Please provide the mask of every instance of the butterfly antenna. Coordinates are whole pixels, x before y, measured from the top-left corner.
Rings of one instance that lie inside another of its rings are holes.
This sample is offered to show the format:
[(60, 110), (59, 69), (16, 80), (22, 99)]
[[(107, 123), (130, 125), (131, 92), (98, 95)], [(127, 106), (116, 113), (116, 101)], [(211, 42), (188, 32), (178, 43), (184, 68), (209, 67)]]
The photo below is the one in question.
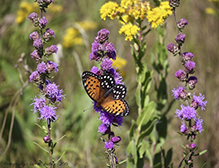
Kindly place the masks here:
[(92, 109), (92, 107), (90, 107), (88, 108), (83, 110), (83, 112), (85, 112)]

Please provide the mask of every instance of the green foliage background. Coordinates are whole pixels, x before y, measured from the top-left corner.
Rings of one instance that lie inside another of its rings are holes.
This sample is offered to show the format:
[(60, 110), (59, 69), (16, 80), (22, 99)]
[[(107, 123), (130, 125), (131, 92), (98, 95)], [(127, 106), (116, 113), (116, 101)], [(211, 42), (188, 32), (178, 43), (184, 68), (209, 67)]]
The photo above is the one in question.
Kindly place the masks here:
[[(56, 146), (54, 154), (56, 160), (65, 152), (60, 161), (67, 162), (69, 167), (105, 167), (108, 160), (105, 153), (104, 144), (101, 140), (98, 132), (98, 127), (100, 123), (98, 119), (98, 114), (92, 110), (92, 105), (91, 101), (83, 89), (78, 61), (82, 64), (82, 70), (89, 70), (94, 64), (89, 61), (88, 57), (91, 50), (91, 44), (99, 29), (106, 28), (111, 31), (110, 41), (114, 43), (119, 55), (127, 60), (127, 66), (123, 69), (124, 75), (124, 82), (128, 89), (127, 100), (131, 108), (131, 112), (129, 116), (124, 118), (124, 126), (114, 129), (117, 135), (121, 136), (122, 140), (118, 147), (116, 147), (116, 153), (119, 161), (126, 159), (125, 153), (128, 142), (128, 131), (131, 125), (131, 118), (136, 119), (137, 109), (135, 102), (136, 76), (134, 65), (134, 61), (131, 55), (130, 43), (125, 41), (123, 36), (118, 33), (120, 26), (118, 22), (110, 20), (104, 21), (100, 19), (99, 9), (106, 1), (73, 0), (73, 1), (66, 0), (60, 1), (56, 0), (53, 2), (63, 5), (63, 11), (54, 15), (47, 13), (47, 17), (49, 21), (48, 27), (54, 30), (56, 34), (56, 38), (49, 43), (56, 44), (61, 42), (66, 28), (72, 25), (76, 22), (84, 20), (90, 20), (96, 22), (98, 26), (98, 29), (86, 32), (88, 46), (76, 46), (71, 49), (63, 50), (64, 57), (61, 60), (59, 71), (53, 80), (64, 90), (65, 98), (58, 110), (59, 119), (53, 125), (52, 135), (54, 140), (57, 140), (64, 135), (66, 135)], [(205, 7), (213, 5), (205, 0), (183, 0), (181, 6), (177, 10), (177, 19), (185, 18), (189, 21), (189, 25), (185, 28), (186, 42), (182, 50), (191, 52), (195, 54), (196, 70), (195, 74), (199, 79), (196, 90), (197, 93), (201, 92), (205, 95), (208, 102), (207, 110), (199, 113), (204, 120), (204, 132), (197, 137), (197, 142), (200, 150), (206, 149), (209, 151), (194, 161), (196, 167), (200, 167), (203, 163), (207, 163), (206, 167), (210, 168), (219, 166), (219, 159), (218, 144), (219, 136), (218, 132), (219, 108), (219, 91), (218, 87), (219, 83), (219, 56), (218, 58), (219, 51), (218, 47), (219, 41), (219, 17), (205, 14)], [(7, 0), (8, 3), (0, 2), (0, 95), (0, 129), (7, 110), (14, 95), (23, 85), (20, 79), (18, 69), (15, 65), (19, 66), (24, 82), (28, 79), (28, 75), (17, 61), (23, 52), (30, 69), (34, 70), (36, 65), (29, 55), (34, 50), (32, 43), (29, 39), (29, 34), (35, 29), (27, 18), (23, 23), (19, 25), (15, 23), (16, 14), (20, 1)], [(35, 124), (44, 125), (43, 121), (39, 122), (37, 119), (37, 114), (33, 114), (31, 103), (33, 98), (38, 92), (37, 87), (32, 84), (28, 84), (20, 95), (16, 104), (12, 104), (7, 118), (2, 140), (0, 143), (0, 155), (2, 155), (7, 145), (12, 115), (14, 109), (15, 117), (10, 146), (0, 165), (4, 163), (37, 163), (42, 160), (48, 163), (48, 155), (32, 142), (36, 142), (46, 148), (43, 140), (44, 132)], [(167, 115), (168, 125), (168, 131), (166, 143), (163, 147), (165, 149), (173, 148), (173, 159), (174, 165), (178, 165), (182, 156), (183, 150), (179, 144), (185, 142), (183, 138), (177, 134), (180, 124), (178, 119), (174, 117), (174, 111), (181, 105), (177, 101)], [(169, 59), (170, 71), (168, 77), (168, 85), (169, 103), (173, 100), (171, 89), (181, 84), (174, 78), (174, 73), (181, 65), (179, 58), (169, 55)], [(153, 68), (150, 64), (150, 57), (155, 51), (155, 31), (152, 31), (147, 38), (147, 49), (145, 62), (148, 62), (148, 68)], [(173, 15), (166, 20), (167, 28), (166, 44), (172, 42), (177, 34), (175, 28), (173, 20)], [(73, 51), (77, 53), (80, 58), (76, 60)], [(125, 167), (124, 163), (119, 167)]]

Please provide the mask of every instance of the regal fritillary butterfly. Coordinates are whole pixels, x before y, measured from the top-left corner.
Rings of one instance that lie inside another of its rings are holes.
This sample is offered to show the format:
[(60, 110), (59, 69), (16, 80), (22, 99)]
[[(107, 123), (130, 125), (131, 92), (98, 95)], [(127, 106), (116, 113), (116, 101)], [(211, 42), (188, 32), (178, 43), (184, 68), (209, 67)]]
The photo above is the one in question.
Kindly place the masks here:
[(116, 115), (125, 116), (129, 114), (130, 110), (128, 104), (124, 98), (125, 98), (127, 91), (125, 85), (119, 84), (115, 84), (115, 82), (114, 77), (110, 74), (106, 72), (102, 75), (100, 76), (91, 72), (87, 71), (86, 71), (82, 73), (82, 79), (83, 85), (87, 93), (92, 100), (96, 102), (96, 106), (98, 107), (102, 107), (106, 112)]

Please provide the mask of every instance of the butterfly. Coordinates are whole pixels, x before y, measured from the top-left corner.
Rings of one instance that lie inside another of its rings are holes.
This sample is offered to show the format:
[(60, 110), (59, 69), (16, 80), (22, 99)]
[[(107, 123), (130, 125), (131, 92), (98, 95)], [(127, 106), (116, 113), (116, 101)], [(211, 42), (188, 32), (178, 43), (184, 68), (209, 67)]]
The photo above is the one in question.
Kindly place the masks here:
[(86, 71), (82, 73), (82, 79), (83, 85), (88, 95), (92, 100), (96, 102), (96, 106), (98, 107), (102, 107), (103, 110), (116, 116), (118, 115), (122, 116), (126, 116), (129, 114), (130, 110), (128, 104), (124, 98), (125, 98), (127, 91), (126, 86), (121, 84), (115, 84), (115, 81), (113, 76), (107, 72), (104, 72), (104, 74), (100, 76), (89, 71)]

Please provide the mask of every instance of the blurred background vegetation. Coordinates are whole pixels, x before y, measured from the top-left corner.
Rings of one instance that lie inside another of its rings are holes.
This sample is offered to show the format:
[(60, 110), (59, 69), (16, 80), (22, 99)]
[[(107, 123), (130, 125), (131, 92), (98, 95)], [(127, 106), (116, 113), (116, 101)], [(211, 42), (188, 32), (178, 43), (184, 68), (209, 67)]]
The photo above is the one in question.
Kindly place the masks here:
[[(50, 6), (46, 14), (49, 24), (47, 26), (55, 31), (57, 37), (48, 44), (62, 44), (62, 53), (60, 53), (54, 58), (60, 63), (59, 71), (53, 80), (64, 90), (65, 98), (58, 110), (58, 120), (53, 125), (52, 135), (54, 140), (57, 140), (64, 135), (66, 135), (57, 145), (54, 152), (55, 159), (57, 159), (65, 152), (60, 161), (67, 162), (69, 167), (105, 167), (108, 160), (105, 153), (104, 144), (101, 140), (98, 132), (98, 127), (100, 123), (98, 119), (98, 114), (92, 110), (92, 105), (91, 101), (85, 92), (81, 80), (81, 71), (88, 70), (95, 64), (90, 63), (88, 56), (91, 51), (91, 45), (98, 31), (102, 28), (108, 29), (111, 33), (109, 41), (114, 43), (119, 57), (123, 58), (127, 61), (126, 66), (119, 70), (124, 76), (124, 82), (128, 89), (127, 100), (131, 108), (131, 112), (129, 116), (124, 118), (124, 122), (123, 126), (115, 129), (116, 135), (121, 136), (122, 140), (118, 147), (116, 147), (116, 153), (119, 161), (126, 159), (125, 150), (128, 143), (128, 133), (131, 123), (131, 119), (135, 118), (137, 111), (134, 97), (136, 84), (134, 63), (130, 50), (130, 42), (124, 41), (125, 37), (118, 33), (120, 26), (117, 21), (108, 20), (104, 21), (100, 19), (99, 9), (106, 1), (71, 0), (54, 1), (53, 6)], [(9, 0), (6, 3), (0, 2), (0, 104), (0, 127), (3, 132), (2, 138), (0, 142), (0, 154), (3, 158), (1, 164), (6, 162), (11, 163), (37, 163), (41, 160), (48, 162), (48, 155), (33, 142), (35, 142), (46, 148), (46, 144), (43, 142), (44, 132), (35, 124), (46, 125), (43, 121), (39, 122), (37, 118), (37, 114), (33, 114), (31, 103), (33, 98), (38, 92), (37, 87), (32, 84), (27, 83), (29, 75), (29, 71), (35, 70), (36, 66), (35, 62), (30, 58), (30, 53), (34, 50), (32, 43), (29, 39), (29, 34), (35, 30), (31, 23), (27, 18), (30, 13), (38, 9), (33, 3), (33, 1)], [(218, 130), (219, 122), (219, 76), (218, 71), (219, 55), (219, 28), (218, 1), (196, 0), (191, 1), (183, 0), (180, 6), (177, 10), (177, 19), (184, 18), (189, 21), (189, 25), (185, 28), (186, 42), (183, 47), (183, 51), (189, 51), (195, 54), (196, 70), (195, 74), (199, 79), (196, 90), (196, 95), (200, 92), (204, 94), (208, 103), (206, 111), (198, 113), (204, 120), (204, 132), (197, 137), (197, 143), (200, 150), (208, 149), (208, 152), (195, 160), (195, 167), (201, 167), (202, 163), (207, 163), (206, 168), (219, 167), (219, 146), (218, 142), (219, 138)], [(175, 102), (168, 114), (168, 134), (164, 148), (165, 149), (173, 148), (173, 156), (172, 160), (175, 166), (178, 165), (182, 157), (183, 148), (179, 144), (187, 142), (177, 133), (180, 125), (178, 118), (174, 118), (176, 108), (179, 108), (179, 102)], [(171, 90), (180, 84), (173, 75), (181, 64), (179, 58), (169, 55), (170, 72), (168, 78), (168, 83), (169, 103), (173, 99)], [(147, 50), (145, 60), (150, 68), (150, 58), (155, 49), (155, 32), (152, 31), (147, 38)], [(166, 44), (172, 42), (177, 34), (175, 29), (173, 15), (166, 20), (167, 31)], [(2, 124), (7, 113), (5, 128), (2, 128)], [(10, 132), (11, 123), (14, 129)], [(119, 167), (126, 167), (124, 164)], [(3, 156), (5, 149), (7, 152)]]

